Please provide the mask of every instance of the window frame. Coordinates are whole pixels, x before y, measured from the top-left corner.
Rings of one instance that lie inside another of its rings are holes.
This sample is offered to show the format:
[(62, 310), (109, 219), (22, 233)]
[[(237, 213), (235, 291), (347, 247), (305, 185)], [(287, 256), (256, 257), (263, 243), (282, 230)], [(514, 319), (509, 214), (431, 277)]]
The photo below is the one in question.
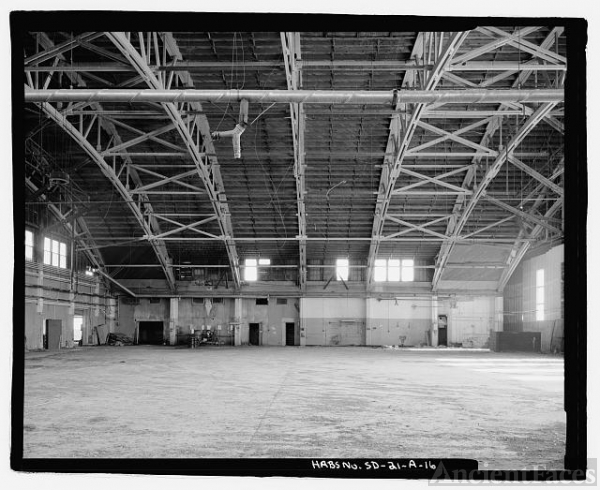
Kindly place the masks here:
[[(35, 236), (35, 235), (32, 230), (26, 229), (25, 232), (25, 260), (29, 261), (33, 261), (34, 259)], [(28, 243), (28, 236), (32, 237), (31, 238), (31, 243)], [(28, 251), (30, 251), (30, 254), (28, 254)]]
[(402, 282), (414, 282), (414, 259), (402, 259), (400, 264), (401, 270), (400, 277)]
[(337, 258), (336, 261), (336, 281), (348, 281), (349, 275), (349, 258)]
[(68, 255), (66, 243), (58, 240), (45, 236), (44, 239), (44, 250), (43, 261), (44, 265), (48, 265), (63, 269), (68, 269), (67, 260)]

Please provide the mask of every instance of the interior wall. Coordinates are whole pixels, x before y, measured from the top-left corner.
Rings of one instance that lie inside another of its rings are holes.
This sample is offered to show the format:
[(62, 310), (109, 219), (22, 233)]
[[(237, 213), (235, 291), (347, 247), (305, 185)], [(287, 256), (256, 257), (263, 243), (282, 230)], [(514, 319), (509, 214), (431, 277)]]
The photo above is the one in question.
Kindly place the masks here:
[(432, 303), (431, 298), (420, 298), (381, 300), (372, 298), (367, 300), (369, 315), (367, 321), (368, 345), (397, 345), (414, 346), (431, 344), (427, 337), (432, 325)]
[(464, 297), (457, 297), (450, 305), (448, 317), (449, 324), (448, 331), (448, 341), (450, 345), (458, 345), (466, 347), (473, 347), (480, 348), (489, 346), (490, 336), (491, 332), (499, 329), (496, 320), (497, 313), (496, 308), (496, 297), (492, 296), (466, 296)]
[(259, 333), (260, 345), (286, 345), (285, 330), (285, 322), (294, 322), (296, 326), (296, 331), (299, 332), (299, 300), (295, 298), (288, 298), (286, 305), (278, 305), (276, 298), (270, 298), (268, 305), (257, 305), (255, 299), (242, 299), (242, 306), (241, 333), (241, 344), (246, 346), (249, 342), (249, 323), (259, 323)]
[(74, 346), (73, 333), (73, 320), (76, 312), (83, 315), (82, 338), (82, 344), (97, 344), (94, 327), (101, 326), (107, 334), (114, 325), (116, 304), (111, 296), (106, 295), (103, 285), (95, 278), (91, 278), (81, 274), (76, 274), (74, 292), (71, 294), (70, 270), (56, 268), (33, 262), (27, 262), (25, 273), (25, 300), (24, 323), (25, 349), (30, 350), (43, 350), (43, 330), (46, 320), (62, 320), (61, 348), (70, 348)]
[[(555, 347), (560, 348), (560, 344), (564, 334), (564, 315), (562, 305), (563, 290), (561, 271), (564, 260), (564, 245), (559, 245), (540, 255), (525, 260), (522, 265), (522, 270), (523, 326), (523, 331), (541, 332), (541, 347), (543, 352), (551, 351)], [(544, 270), (544, 320), (536, 321), (536, 272), (539, 268)]]
[(353, 321), (364, 326), (366, 319), (366, 303), (364, 298), (302, 298), (303, 306), (303, 322), (306, 345), (329, 345), (328, 336), (328, 328), (337, 324), (341, 324), (346, 321)]

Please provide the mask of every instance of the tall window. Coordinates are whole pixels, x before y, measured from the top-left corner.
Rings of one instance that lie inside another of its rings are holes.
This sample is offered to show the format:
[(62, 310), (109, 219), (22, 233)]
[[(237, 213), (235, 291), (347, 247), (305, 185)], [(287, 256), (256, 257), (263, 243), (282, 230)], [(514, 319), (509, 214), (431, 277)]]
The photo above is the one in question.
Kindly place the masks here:
[(388, 259), (388, 281), (392, 281), (396, 282), (400, 281), (401, 270), (400, 263), (400, 259)]
[(404, 282), (414, 281), (414, 259), (402, 259), (401, 276), (401, 280)]
[(44, 240), (44, 264), (50, 265), (63, 268), (67, 268), (67, 264), (66, 257), (67, 257), (66, 244), (62, 242), (45, 237)]
[(245, 261), (244, 280), (249, 281), (256, 281), (258, 276), (257, 271), (257, 259), (246, 259)]
[(538, 269), (536, 272), (536, 321), (544, 321), (544, 269)]
[(349, 259), (336, 259), (336, 280), (344, 280), (344, 281), (348, 280), (349, 272)]
[(33, 259), (33, 249), (34, 241), (33, 232), (29, 230), (25, 230), (25, 259), (28, 260), (32, 261)]
[(378, 282), (387, 281), (387, 261), (384, 259), (375, 259), (374, 276), (374, 281)]

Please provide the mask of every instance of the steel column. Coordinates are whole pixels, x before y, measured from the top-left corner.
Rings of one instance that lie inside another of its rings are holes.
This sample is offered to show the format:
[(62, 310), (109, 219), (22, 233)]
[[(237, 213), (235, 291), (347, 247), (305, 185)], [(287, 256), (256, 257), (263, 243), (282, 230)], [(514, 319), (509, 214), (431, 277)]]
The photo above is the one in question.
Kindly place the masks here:
[[(306, 218), (304, 198), (305, 192), (305, 162), (304, 137), (305, 115), (302, 103), (290, 103), (290, 109), (294, 151), (294, 175), (296, 183), (296, 192), (299, 246), (299, 282), (302, 292), (306, 287), (307, 272), (306, 241)], [(297, 65), (301, 58), (300, 33), (296, 32), (280, 32), (288, 90), (293, 91), (299, 90), (302, 85), (301, 72)]]

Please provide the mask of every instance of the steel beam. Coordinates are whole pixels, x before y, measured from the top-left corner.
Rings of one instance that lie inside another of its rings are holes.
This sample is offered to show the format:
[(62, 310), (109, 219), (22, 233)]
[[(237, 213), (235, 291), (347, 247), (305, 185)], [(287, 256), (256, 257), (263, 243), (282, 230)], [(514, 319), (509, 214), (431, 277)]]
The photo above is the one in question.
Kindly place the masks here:
[[(233, 231), (228, 204), (216, 156), (208, 157), (210, 167), (202, 156), (199, 146), (200, 136), (207, 153), (215, 155), (207, 119), (202, 113), (202, 107), (198, 105), (193, 108), (199, 113), (194, 118), (194, 123), (191, 128), (184, 122), (179, 107), (174, 103), (182, 101), (155, 101), (164, 102), (163, 107), (176, 127), (197, 169), (198, 173), (206, 188), (207, 193), (217, 217), (222, 234), (224, 238), (235, 286), (239, 288), (241, 284), (241, 278), (239, 270), (239, 260), (233, 237)], [(152, 91), (169, 93), (173, 92), (165, 89), (165, 80), (157, 76), (149, 65), (148, 58), (139, 53), (129, 40), (126, 34), (121, 32), (107, 32), (106, 34), (113, 43), (129, 61)], [(163, 35), (163, 46), (166, 51), (177, 60), (182, 58), (174, 38), (169, 32)], [(187, 86), (193, 86), (190, 75), (180, 71), (178, 75)], [(159, 53), (157, 35), (153, 38), (156, 49), (155, 53)], [(149, 51), (148, 56), (153, 52)]]
[(529, 166), (522, 162), (517, 158), (513, 155), (511, 153), (508, 157), (508, 161), (515, 166), (524, 172), (551, 189), (557, 194), (562, 197), (564, 193), (563, 189), (559, 186)]
[[(370, 288), (373, 280), (374, 266), (383, 232), (388, 208), (393, 195), (396, 182), (399, 176), (402, 164), (417, 126), (426, 106), (421, 100), (415, 107), (410, 122), (402, 121), (399, 116), (394, 117), (390, 124), (390, 131), (385, 154), (393, 153), (393, 158), (386, 157), (383, 163), (372, 230), (372, 237), (368, 257), (367, 288)], [(469, 32), (452, 33), (452, 35), (440, 54), (435, 53), (436, 61), (424, 85), (424, 92), (432, 95), (444, 72), (459, 48), (467, 36)], [(435, 36), (435, 33), (421, 33), (416, 39), (412, 56), (426, 58), (425, 47), (427, 37)], [(415, 73), (411, 73), (403, 81), (403, 87), (410, 87), (415, 85)], [(395, 109), (400, 110), (405, 100), (395, 100)], [(431, 50), (427, 55), (431, 57)]]
[[(306, 240), (306, 216), (304, 198), (305, 192), (305, 160), (304, 137), (305, 117), (303, 103), (290, 103), (290, 108), (294, 153), (294, 174), (296, 185), (296, 193), (299, 245), (299, 282), (302, 292), (306, 287), (307, 273)], [(302, 85), (301, 69), (298, 65), (301, 60), (300, 32), (281, 32), (280, 35), (284, 60), (288, 91), (298, 91)]]
[[(92, 32), (88, 33), (85, 33), (68, 40), (58, 45), (53, 45), (40, 52), (25, 58), (24, 63), (26, 68), (59, 56), (63, 53), (69, 51), (83, 42), (93, 40), (104, 35), (100, 32)], [(48, 67), (50, 71), (57, 71), (52, 67)]]
[[(349, 71), (358, 70), (401, 72), (415, 70), (429, 70), (433, 68), (433, 64), (425, 64), (412, 61), (395, 61), (331, 60), (314, 60), (308, 61), (298, 60), (297, 69), (307, 69), (311, 71), (336, 70), (345, 70)], [(520, 63), (513, 61), (481, 61), (479, 62), (466, 62), (449, 66), (447, 71), (511, 71), (515, 72), (524, 70), (545, 71), (566, 71), (566, 64), (547, 64), (535, 62)], [(31, 65), (25, 67), (25, 71), (30, 73), (54, 71), (59, 72), (82, 72), (87, 73), (102, 72), (106, 73), (113, 72), (136, 72), (132, 66), (120, 62), (116, 63), (77, 63), (60, 65), (56, 67), (41, 65)], [(154, 74), (159, 72), (198, 71), (231, 70), (233, 65), (230, 61), (212, 62), (187, 62), (183, 61), (173, 65), (150, 66)], [(285, 64), (277, 61), (236, 61), (235, 67), (240, 69), (253, 70), (262, 70), (266, 68), (285, 68)], [(81, 45), (89, 49), (88, 45), (81, 43)]]
[[(301, 90), (292, 91), (282, 90), (204, 90), (186, 89), (182, 90), (170, 89), (56, 89), (38, 90), (26, 87), (24, 97), (25, 102), (86, 102), (159, 103), (169, 104), (191, 102), (238, 103), (244, 99), (252, 103), (293, 103), (356, 105), (428, 104), (523, 103), (560, 102), (564, 100), (564, 91), (557, 89), (490, 90), (482, 89), (431, 91), (425, 90), (393, 91)], [(148, 76), (152, 79), (157, 79), (150, 69)]]

